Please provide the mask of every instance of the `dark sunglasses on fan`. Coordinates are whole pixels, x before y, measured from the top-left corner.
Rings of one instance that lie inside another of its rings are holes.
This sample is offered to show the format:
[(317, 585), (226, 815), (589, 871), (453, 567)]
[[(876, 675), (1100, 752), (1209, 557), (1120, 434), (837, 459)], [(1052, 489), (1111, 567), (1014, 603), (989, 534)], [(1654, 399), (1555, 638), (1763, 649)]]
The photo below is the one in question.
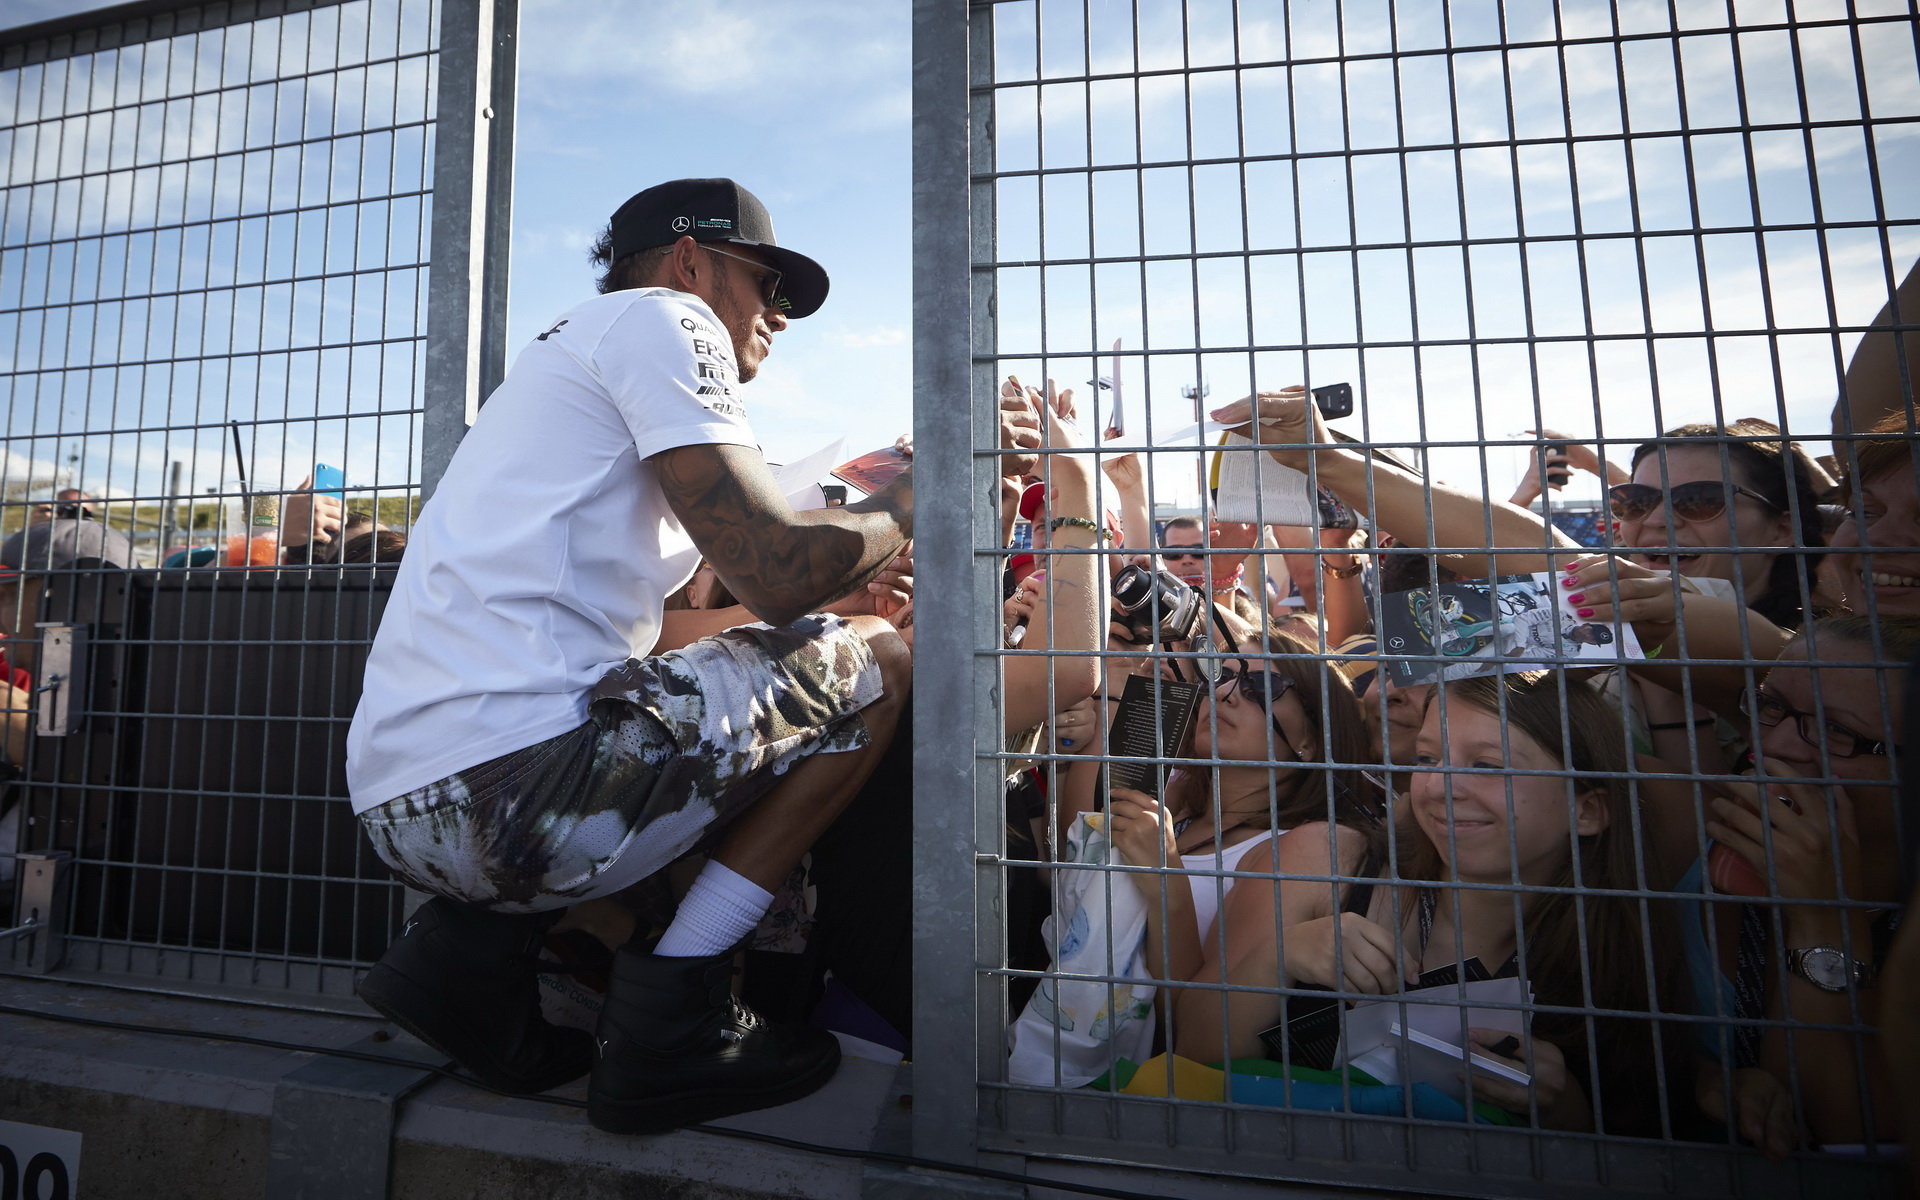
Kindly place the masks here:
[(1271, 706), (1293, 688), (1293, 681), (1290, 677), (1266, 670), (1252, 670), (1245, 658), (1239, 660), (1237, 669), (1223, 671), (1216, 686), (1230, 682), (1234, 683), (1240, 695), (1249, 702), (1268, 710), (1271, 725), (1281, 744), (1292, 745), (1278, 717), (1271, 712)]
[(1714, 518), (1724, 513), (1733, 494), (1748, 496), (1776, 512), (1780, 507), (1759, 493), (1742, 485), (1704, 480), (1675, 485), (1665, 490), (1644, 484), (1629, 483), (1609, 487), (1608, 494), (1612, 515), (1618, 520), (1639, 520), (1665, 504), (1680, 521), (1696, 521)]

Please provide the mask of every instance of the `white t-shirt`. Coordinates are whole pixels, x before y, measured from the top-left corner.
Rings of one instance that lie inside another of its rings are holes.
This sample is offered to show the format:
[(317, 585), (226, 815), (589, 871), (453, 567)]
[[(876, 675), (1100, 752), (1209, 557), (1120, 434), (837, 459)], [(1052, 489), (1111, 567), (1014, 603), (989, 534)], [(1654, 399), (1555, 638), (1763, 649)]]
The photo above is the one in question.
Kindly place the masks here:
[(649, 653), (659, 634), (663, 600), (691, 577), (700, 555), (664, 500), (650, 455), (690, 444), (757, 445), (746, 422), (729, 336), (710, 308), (694, 295), (653, 287), (588, 299), (529, 345), (484, 406), (415, 527), (367, 663), (364, 689), (348, 738), (347, 778), (355, 813), (472, 766), (562, 733), (586, 721), (588, 690), (611, 666)]

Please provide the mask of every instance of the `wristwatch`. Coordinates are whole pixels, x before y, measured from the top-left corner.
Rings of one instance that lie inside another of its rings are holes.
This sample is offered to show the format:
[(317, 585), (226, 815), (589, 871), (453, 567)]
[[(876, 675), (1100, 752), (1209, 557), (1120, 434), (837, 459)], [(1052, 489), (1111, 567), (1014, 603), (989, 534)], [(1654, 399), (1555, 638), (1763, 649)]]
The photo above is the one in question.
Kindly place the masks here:
[(1788, 950), (1787, 966), (1795, 974), (1820, 989), (1836, 993), (1870, 985), (1877, 975), (1877, 965), (1851, 958), (1838, 948), (1829, 945)]

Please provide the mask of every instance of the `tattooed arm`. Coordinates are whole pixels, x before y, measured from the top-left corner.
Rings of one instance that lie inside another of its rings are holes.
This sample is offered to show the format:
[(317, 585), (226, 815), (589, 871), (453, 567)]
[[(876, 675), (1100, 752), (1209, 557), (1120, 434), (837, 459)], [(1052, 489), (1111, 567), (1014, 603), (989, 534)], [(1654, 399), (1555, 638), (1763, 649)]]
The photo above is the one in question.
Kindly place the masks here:
[(840, 508), (795, 512), (787, 502), (758, 451), (734, 445), (700, 443), (664, 451), (651, 458), (670, 507), (721, 580), (754, 616), (773, 625), (785, 625), (866, 585), (892, 562), (912, 532), (913, 488), (910, 470), (869, 499)]

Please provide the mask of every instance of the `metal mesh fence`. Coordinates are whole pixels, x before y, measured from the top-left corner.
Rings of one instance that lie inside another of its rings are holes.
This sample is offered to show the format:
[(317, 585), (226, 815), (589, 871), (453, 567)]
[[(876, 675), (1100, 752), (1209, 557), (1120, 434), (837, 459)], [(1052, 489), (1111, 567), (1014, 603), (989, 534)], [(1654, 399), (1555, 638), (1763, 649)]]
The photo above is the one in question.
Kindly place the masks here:
[(376, 958), (391, 936), (401, 894), (359, 838), (343, 798), (342, 744), (390, 571), (338, 562), (373, 523), (404, 532), (420, 500), (424, 418), (438, 406), (465, 411), (461, 373), (437, 393), (426, 368), (431, 260), (457, 250), (443, 353), (456, 363), (472, 353), (464, 315), (482, 305), (464, 260), (476, 189), (436, 196), (436, 171), (486, 172), (466, 128), (444, 137), (447, 96), (475, 87), (474, 33), (493, 6), (413, 0), (174, 5), (11, 32), (0, 47), (0, 410), (5, 412), (0, 514), (15, 709), (10, 757), (25, 774), (7, 790), (4, 850), (70, 852), (69, 968), (147, 986), (192, 983), (344, 996), (355, 965)]
[[(919, 387), (971, 395), (970, 415), (920, 414), (923, 508), (971, 507), (922, 519), (920, 604), (921, 721), (974, 715), (968, 818), (939, 815), (954, 786), (921, 797), (923, 886), (970, 890), (974, 911), (922, 917), (922, 1011), (976, 1013), (972, 1047), (927, 1049), (915, 1071), (973, 1096), (926, 1113), (919, 1134), (957, 1151), (963, 1121), (988, 1152), (1472, 1194), (1793, 1194), (1892, 1191), (1893, 1105), (1875, 1028), (1911, 1012), (1875, 987), (1908, 885), (1895, 783), (1905, 671), (1914, 657), (1915, 448), (1909, 337), (1920, 295), (1891, 300), (1920, 253), (1914, 207), (1920, 88), (1909, 4), (1135, 4), (1010, 0), (920, 16), (919, 83)], [(999, 457), (993, 413), (1074, 389), (1038, 466)], [(975, 852), (967, 872), (938, 863), (959, 841)], [(944, 475), (933, 457), (970, 453), (970, 471)], [(929, 698), (930, 677), (972, 683)]]

